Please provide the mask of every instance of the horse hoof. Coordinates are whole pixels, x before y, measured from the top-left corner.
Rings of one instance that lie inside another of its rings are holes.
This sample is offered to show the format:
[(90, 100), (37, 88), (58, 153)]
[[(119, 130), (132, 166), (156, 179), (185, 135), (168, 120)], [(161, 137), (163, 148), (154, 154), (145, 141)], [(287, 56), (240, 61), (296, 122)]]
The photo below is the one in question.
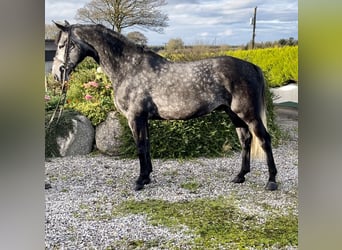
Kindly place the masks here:
[(241, 177), (237, 176), (231, 181), (234, 183), (243, 183), (245, 181), (245, 177)]
[(134, 190), (137, 191), (139, 191), (143, 189), (144, 188), (144, 184), (140, 184), (136, 183)]
[(277, 190), (278, 188), (278, 184), (275, 182), (271, 181), (270, 180), (267, 184), (265, 189), (271, 191)]
[(150, 183), (151, 181), (152, 180), (148, 177), (149, 178), (143, 178), (145, 179), (139, 178), (136, 182), (135, 191), (138, 191), (143, 189), (144, 187), (144, 185), (146, 185)]

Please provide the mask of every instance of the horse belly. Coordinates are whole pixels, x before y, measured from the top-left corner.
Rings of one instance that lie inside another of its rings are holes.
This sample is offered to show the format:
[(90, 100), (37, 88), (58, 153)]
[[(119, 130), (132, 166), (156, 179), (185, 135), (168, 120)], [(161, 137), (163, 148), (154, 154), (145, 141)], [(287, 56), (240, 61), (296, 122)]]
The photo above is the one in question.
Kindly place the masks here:
[(201, 116), (211, 112), (212, 110), (216, 108), (213, 102), (204, 101), (198, 98), (194, 99), (195, 98), (185, 98), (180, 100), (179, 98), (173, 98), (172, 95), (164, 98), (158, 98), (154, 101), (157, 107), (158, 113), (161, 118), (169, 120), (182, 120), (189, 119)]
[(174, 119), (179, 120), (188, 119), (201, 116), (209, 113), (221, 105), (227, 103), (224, 97), (225, 89), (221, 82), (220, 74), (215, 71), (212, 64), (204, 62), (198, 62), (183, 64), (173, 64), (172, 66), (165, 74), (158, 78), (151, 93), (154, 102), (157, 108), (159, 116), (164, 119)]

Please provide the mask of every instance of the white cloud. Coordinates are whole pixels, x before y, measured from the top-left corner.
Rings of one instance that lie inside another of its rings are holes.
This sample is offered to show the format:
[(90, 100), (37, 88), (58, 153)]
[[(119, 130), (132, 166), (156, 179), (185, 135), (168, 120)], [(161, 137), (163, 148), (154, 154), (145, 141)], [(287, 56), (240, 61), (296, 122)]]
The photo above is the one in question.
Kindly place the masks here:
[(59, 21), (67, 20), (71, 22), (71, 23), (75, 23), (76, 22), (74, 18), (78, 9), (83, 8), (86, 3), (90, 1), (91, 0), (81, 0), (77, 1), (73, 0), (65, 1), (67, 0), (46, 0), (45, 3), (45, 22), (50, 24), (52, 20)]
[(209, 33), (207, 32), (203, 32), (199, 34), (201, 37), (205, 37), (209, 36)]
[(228, 29), (224, 30), (223, 32), (219, 32), (218, 35), (221, 36), (230, 36), (235, 33), (232, 31), (234, 30)]

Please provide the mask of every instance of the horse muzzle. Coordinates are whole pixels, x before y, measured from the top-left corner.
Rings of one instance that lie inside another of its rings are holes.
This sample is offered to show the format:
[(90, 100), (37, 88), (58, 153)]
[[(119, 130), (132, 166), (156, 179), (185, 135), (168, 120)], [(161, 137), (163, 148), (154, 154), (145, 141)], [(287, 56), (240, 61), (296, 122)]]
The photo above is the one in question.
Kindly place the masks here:
[(59, 70), (55, 71), (54, 74), (54, 79), (60, 82), (64, 82), (69, 80), (69, 77), (74, 68), (74, 66), (73, 64), (69, 64), (66, 66), (63, 64), (62, 63), (59, 67)]

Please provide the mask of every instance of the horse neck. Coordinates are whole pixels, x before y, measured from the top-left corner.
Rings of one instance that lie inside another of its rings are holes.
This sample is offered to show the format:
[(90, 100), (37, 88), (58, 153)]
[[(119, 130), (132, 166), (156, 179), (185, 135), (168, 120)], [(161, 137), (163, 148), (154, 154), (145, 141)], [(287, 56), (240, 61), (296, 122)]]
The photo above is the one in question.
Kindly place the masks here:
[[(133, 67), (134, 63), (132, 61), (142, 60), (143, 56), (144, 56), (142, 51), (139, 51), (138, 47), (133, 46), (133, 44), (125, 44), (126, 41), (121, 40), (109, 32), (104, 32), (101, 28), (94, 26), (97, 28), (82, 33), (82, 39), (88, 44), (95, 50), (98, 57), (97, 63), (99, 63), (106, 75), (108, 75), (114, 85), (119, 84), (125, 76), (125, 72), (130, 72), (130, 67)], [(95, 58), (89, 53), (88, 56)]]

